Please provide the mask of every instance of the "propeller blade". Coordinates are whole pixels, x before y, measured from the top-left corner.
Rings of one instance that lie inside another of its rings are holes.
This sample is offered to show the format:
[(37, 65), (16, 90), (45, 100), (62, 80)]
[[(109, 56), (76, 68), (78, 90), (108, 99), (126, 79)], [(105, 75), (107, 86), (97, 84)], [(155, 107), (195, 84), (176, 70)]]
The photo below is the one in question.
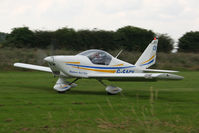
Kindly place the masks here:
[(39, 48), (36, 52), (37, 64), (42, 65), (46, 62), (43, 60), (43, 59), (48, 56), (46, 52), (44, 50), (40, 49)]

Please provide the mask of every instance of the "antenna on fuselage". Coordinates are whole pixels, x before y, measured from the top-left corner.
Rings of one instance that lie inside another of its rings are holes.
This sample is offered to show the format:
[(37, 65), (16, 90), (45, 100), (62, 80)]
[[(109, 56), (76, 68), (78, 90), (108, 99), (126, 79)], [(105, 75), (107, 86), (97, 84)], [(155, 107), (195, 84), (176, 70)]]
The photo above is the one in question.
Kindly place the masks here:
[(122, 49), (117, 55), (117, 56), (114, 57), (117, 58), (123, 51)]

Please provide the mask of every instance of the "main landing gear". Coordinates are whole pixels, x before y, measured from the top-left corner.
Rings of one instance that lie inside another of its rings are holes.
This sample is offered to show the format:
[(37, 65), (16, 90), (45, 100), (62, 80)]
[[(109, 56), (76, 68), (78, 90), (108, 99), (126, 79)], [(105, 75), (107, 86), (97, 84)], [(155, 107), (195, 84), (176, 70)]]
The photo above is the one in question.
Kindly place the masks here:
[(64, 79), (66, 78), (60, 77), (59, 78), (54, 86), (54, 89), (60, 93), (65, 93), (65, 92), (70, 90), (72, 88), (77, 86), (78, 85), (73, 82), (75, 82), (79, 79), (77, 77), (74, 81), (70, 82), (69, 82)]
[(122, 90), (123, 89), (115, 86), (109, 85), (109, 86), (105, 84), (102, 80), (98, 80), (102, 85), (106, 87), (105, 89), (107, 93), (107, 94), (112, 95), (114, 95), (121, 92)]

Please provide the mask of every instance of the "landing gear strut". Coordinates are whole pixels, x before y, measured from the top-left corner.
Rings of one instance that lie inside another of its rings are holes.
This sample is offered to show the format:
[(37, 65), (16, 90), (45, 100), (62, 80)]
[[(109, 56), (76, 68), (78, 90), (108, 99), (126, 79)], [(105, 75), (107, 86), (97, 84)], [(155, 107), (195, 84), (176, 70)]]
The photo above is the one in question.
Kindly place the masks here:
[(102, 85), (106, 87), (105, 89), (107, 93), (107, 94), (112, 95), (114, 95), (122, 91), (122, 89), (118, 87), (110, 85), (109, 86), (105, 84), (102, 80), (98, 80)]

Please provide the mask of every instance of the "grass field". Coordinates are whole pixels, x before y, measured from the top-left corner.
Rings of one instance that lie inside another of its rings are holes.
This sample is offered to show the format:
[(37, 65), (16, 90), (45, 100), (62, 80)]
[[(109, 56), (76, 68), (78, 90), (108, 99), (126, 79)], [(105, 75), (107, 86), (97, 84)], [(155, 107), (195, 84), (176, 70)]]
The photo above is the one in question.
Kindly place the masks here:
[(178, 74), (185, 77), (185, 79), (181, 81), (172, 81), (144, 82), (112, 82), (112, 84), (122, 87), (124, 91), (118, 95), (107, 95), (104, 89), (104, 87), (95, 80), (81, 80), (77, 81), (78, 86), (65, 94), (57, 94), (52, 88), (56, 80), (51, 74), (40, 72), (0, 72), (0, 133), (19, 133), (32, 132), (30, 133), (48, 132), (52, 133), (59, 132), (68, 132), (72, 133), (81, 132), (85, 133), (102, 132), (130, 133), (133, 132), (149, 132), (153, 133), (158, 132), (188, 132), (195, 133), (199, 132), (199, 71), (194, 71), (190, 72), (182, 72)]

